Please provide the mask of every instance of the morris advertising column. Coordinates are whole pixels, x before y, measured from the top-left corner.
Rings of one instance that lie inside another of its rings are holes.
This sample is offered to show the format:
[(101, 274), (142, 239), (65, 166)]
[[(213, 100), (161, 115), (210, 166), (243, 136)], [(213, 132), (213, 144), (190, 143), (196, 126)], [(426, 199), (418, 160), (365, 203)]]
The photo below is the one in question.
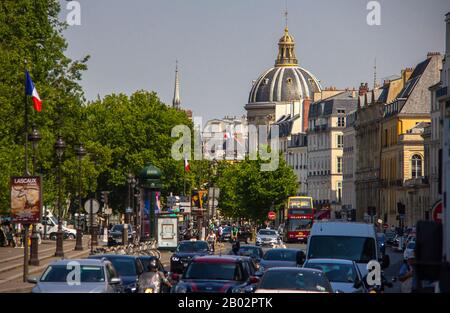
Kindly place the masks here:
[(140, 186), (144, 203), (141, 213), (141, 219), (142, 223), (141, 228), (141, 238), (149, 238), (153, 240), (157, 238), (156, 229), (156, 215), (160, 210), (160, 202), (159, 202), (161, 186), (161, 173), (160, 169), (148, 163), (140, 172), (139, 175)]

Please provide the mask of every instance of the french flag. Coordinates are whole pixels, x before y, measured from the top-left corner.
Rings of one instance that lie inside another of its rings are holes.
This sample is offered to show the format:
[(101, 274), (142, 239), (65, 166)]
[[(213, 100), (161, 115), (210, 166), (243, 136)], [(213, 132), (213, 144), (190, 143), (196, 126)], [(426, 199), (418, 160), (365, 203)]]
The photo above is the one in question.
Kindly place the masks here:
[(188, 172), (190, 171), (190, 165), (186, 156), (185, 155), (184, 163), (185, 171)]
[(28, 71), (26, 71), (26, 95), (27, 95), (31, 96), (34, 104), (34, 107), (37, 112), (41, 112), (42, 108), (42, 102), (36, 89), (33, 83)]

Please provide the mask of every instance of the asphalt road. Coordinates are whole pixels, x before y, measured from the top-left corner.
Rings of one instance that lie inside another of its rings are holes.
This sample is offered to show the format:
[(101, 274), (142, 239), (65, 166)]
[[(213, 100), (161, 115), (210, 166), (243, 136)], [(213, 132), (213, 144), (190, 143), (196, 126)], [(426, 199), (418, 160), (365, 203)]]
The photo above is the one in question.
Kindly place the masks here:
[[(398, 252), (391, 248), (387, 246), (387, 253), (390, 259), (390, 266), (386, 269), (384, 269), (384, 274), (387, 280), (392, 281), (392, 278), (397, 277), (403, 260), (403, 252)], [(300, 243), (285, 243), (286, 248), (290, 248), (303, 249), (306, 254), (307, 245)], [(400, 284), (398, 280), (393, 283), (393, 288), (386, 288), (385, 291), (387, 293), (400, 293)], [(225, 243), (222, 250), (222, 253), (227, 253), (231, 249), (231, 245), (229, 243)], [(263, 251), (267, 251), (270, 247), (263, 247)]]

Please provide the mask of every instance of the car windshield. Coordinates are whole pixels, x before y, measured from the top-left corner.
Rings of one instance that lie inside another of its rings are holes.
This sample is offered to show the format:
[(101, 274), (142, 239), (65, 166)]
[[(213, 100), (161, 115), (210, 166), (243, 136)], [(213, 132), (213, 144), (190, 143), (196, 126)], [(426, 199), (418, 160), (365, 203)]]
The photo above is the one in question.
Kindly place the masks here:
[(316, 272), (299, 271), (295, 272), (291, 270), (281, 271), (283, 270), (277, 270), (275, 271), (269, 271), (265, 273), (258, 288), (261, 289), (290, 290), (297, 290), (319, 292), (332, 292), (332, 289), (324, 274)]
[(307, 230), (311, 228), (312, 226), (312, 219), (290, 219), (288, 223), (288, 231)]
[(277, 233), (273, 230), (260, 230), (259, 233), (259, 235), (264, 235), (275, 236), (276, 234)]
[[(113, 226), (111, 230), (113, 232), (122, 232), (124, 228), (123, 224), (117, 224)], [(128, 226), (128, 231), (132, 230), (131, 229), (131, 227), (129, 224)]]
[[(77, 278), (78, 275), (73, 271), (78, 269), (73, 266), (63, 265), (50, 265), (44, 272), (40, 279), (41, 282), (70, 282)], [(92, 266), (82, 265), (79, 267), (80, 273), (79, 278), (81, 282), (92, 283), (105, 282), (105, 276), (101, 266)]]
[(194, 262), (189, 265), (183, 277), (183, 278), (188, 279), (193, 279), (216, 280), (241, 280), (239, 268), (236, 263), (212, 263)]
[(120, 276), (136, 276), (137, 272), (135, 263), (134, 259), (120, 258), (114, 258), (110, 260)]
[(259, 257), (259, 249), (256, 247), (255, 247), (244, 246), (239, 249), (239, 254), (254, 257)]
[(305, 264), (305, 267), (318, 269), (323, 271), (330, 282), (349, 283), (354, 283), (357, 277), (356, 271), (353, 265), (351, 264), (324, 263), (311, 262)]
[(309, 259), (316, 258), (324, 258), (343, 259), (352, 260), (358, 263), (367, 263), (371, 260), (376, 259), (376, 247), (374, 238), (362, 237), (338, 236), (312, 236), (309, 243), (308, 256)]
[(293, 250), (281, 249), (280, 250), (276, 249), (271, 249), (266, 252), (263, 258), (265, 260), (287, 261), (296, 261), (297, 251)]
[(177, 248), (177, 252), (205, 252), (209, 250), (208, 245), (206, 242), (202, 241), (194, 241), (190, 242), (183, 242), (179, 244)]

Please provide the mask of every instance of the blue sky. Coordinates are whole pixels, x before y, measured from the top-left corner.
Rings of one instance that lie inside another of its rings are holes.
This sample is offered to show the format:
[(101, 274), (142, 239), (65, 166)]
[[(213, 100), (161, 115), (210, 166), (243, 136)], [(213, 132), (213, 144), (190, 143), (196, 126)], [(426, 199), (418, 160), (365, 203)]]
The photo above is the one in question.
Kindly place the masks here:
[[(179, 59), (182, 107), (192, 109), (194, 115), (207, 119), (242, 115), (252, 83), (265, 69), (273, 66), (277, 51), (277, 41), (283, 35), (285, 0), (79, 0), (81, 7), (81, 25), (68, 27), (64, 34), (69, 44), (68, 55), (76, 60), (89, 53), (91, 57), (81, 83), (89, 100), (112, 93), (131, 93), (139, 89), (156, 91), (163, 102), (171, 103), (173, 95), (175, 60)], [(402, 68), (413, 66), (425, 58), (428, 51), (444, 52), (445, 38), (444, 14), (450, 11), (450, 0), (380, 0), (381, 10), (381, 26), (369, 26), (366, 21), (368, 0), (288, 0), (289, 18), (289, 30), (296, 40), (296, 53), (300, 65), (314, 74), (324, 86), (335, 86), (339, 88), (358, 87), (361, 81), (373, 85), (373, 59), (377, 58), (377, 75), (379, 79), (398, 74)], [(61, 18), (70, 12), (65, 7), (67, 1), (61, 0), (62, 7)]]

